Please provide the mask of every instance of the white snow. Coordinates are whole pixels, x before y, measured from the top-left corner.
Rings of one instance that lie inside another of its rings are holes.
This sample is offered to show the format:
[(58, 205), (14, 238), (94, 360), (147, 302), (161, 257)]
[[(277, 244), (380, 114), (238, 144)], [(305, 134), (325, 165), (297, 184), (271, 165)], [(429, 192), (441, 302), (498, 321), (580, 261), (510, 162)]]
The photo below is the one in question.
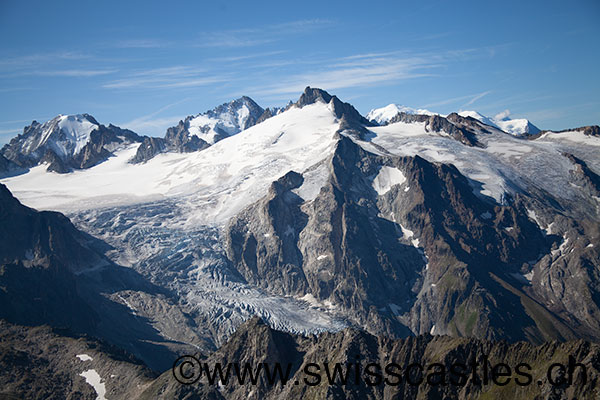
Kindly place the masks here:
[(82, 361), (92, 361), (93, 359), (93, 358), (86, 354), (80, 354), (75, 356), (80, 359)]
[(92, 122), (84, 115), (79, 114), (77, 115), (60, 115), (46, 122), (40, 127), (42, 133), (38, 141), (35, 136), (29, 137), (23, 144), (23, 150), (27, 152), (33, 151), (42, 145), (46, 145), (61, 157), (71, 156), (79, 153), (88, 142), (92, 131), (98, 128), (98, 125)]
[(532, 280), (534, 275), (534, 270), (532, 270), (528, 273), (523, 275), (524, 279), (525, 278), (530, 284)]
[(410, 114), (431, 115), (436, 114), (428, 110), (424, 109), (416, 109), (400, 105), (394, 104), (390, 104), (382, 108), (374, 109), (369, 112), (366, 116), (367, 119), (382, 124), (386, 123), (394, 117), (399, 113), (402, 112)]
[(321, 189), (326, 183), (330, 176), (328, 165), (322, 161), (310, 167), (305, 171), (303, 173), (304, 181), (300, 187), (292, 190), (292, 192), (296, 194), (306, 202), (314, 200), (319, 194)]
[(509, 118), (510, 113), (507, 111), (499, 114), (494, 117), (488, 117), (483, 115), (476, 111), (460, 111), (458, 114), (464, 117), (470, 117), (486, 124), (500, 129), (514, 136), (521, 136), (527, 134), (534, 134), (540, 131), (526, 119), (513, 119)]
[(406, 182), (406, 178), (402, 171), (394, 167), (382, 166), (373, 181), (372, 184), (373, 189), (380, 195), (384, 194), (391, 190), (392, 187), (396, 185), (400, 185), (405, 182)]
[[(81, 115), (69, 115), (60, 117), (58, 125), (61, 130), (66, 136), (67, 141), (74, 144), (74, 147), (71, 154), (78, 154), (87, 143), (89, 141), (91, 132), (99, 126), (91, 122)], [(63, 154), (66, 155), (68, 152), (67, 148), (62, 147)], [(56, 142), (56, 146), (60, 148), (63, 144), (60, 142)]]
[(93, 387), (97, 395), (96, 400), (107, 400), (105, 396), (106, 394), (106, 390), (105, 385), (100, 376), (94, 369), (90, 369), (83, 372), (78, 375), (84, 377), (87, 383)]
[(321, 302), (315, 298), (312, 294), (308, 293), (307, 294), (299, 298), (299, 299), (308, 303), (313, 307), (317, 308), (334, 309), (335, 309), (335, 305), (334, 305), (329, 301), (328, 300)]
[(570, 142), (577, 143), (590, 146), (600, 146), (600, 138), (594, 136), (586, 135), (580, 130), (572, 130), (574, 131), (558, 132), (546, 132), (536, 141), (541, 142), (545, 141), (552, 142)]
[(319, 255), (317, 258), (317, 260), (322, 260), (327, 258), (329, 256), (327, 255), (321, 254), (323, 255)]
[(234, 112), (230, 109), (215, 116), (210, 116), (206, 113), (200, 114), (189, 120), (189, 125), (188, 130), (190, 134), (198, 137), (211, 144), (215, 143), (218, 135), (222, 135), (219, 131), (223, 132), (229, 136), (237, 134), (243, 130), (250, 115), (250, 110), (246, 104), (242, 104), (242, 106)]
[[(65, 174), (47, 173), (44, 165), (33, 168), (26, 174), (2, 180), (20, 201), (33, 208), (66, 211), (140, 203), (174, 197), (179, 199), (180, 207), (186, 208), (189, 224), (223, 223), (242, 209), (265, 195), (270, 184), (291, 170), (302, 172), (328, 156), (335, 146), (334, 135), (338, 128), (338, 123), (326, 104), (317, 103), (300, 108), (293, 108), (233, 136), (229, 137), (202, 151), (187, 154), (171, 153), (158, 155), (144, 164), (131, 165), (127, 162), (135, 154), (138, 145), (130, 146), (104, 162), (89, 169)], [(316, 174), (322, 178), (324, 171)], [(309, 191), (311, 197), (315, 189)]]
[(434, 335), (436, 327), (436, 325), (434, 324), (431, 329), (430, 331), (430, 335)]

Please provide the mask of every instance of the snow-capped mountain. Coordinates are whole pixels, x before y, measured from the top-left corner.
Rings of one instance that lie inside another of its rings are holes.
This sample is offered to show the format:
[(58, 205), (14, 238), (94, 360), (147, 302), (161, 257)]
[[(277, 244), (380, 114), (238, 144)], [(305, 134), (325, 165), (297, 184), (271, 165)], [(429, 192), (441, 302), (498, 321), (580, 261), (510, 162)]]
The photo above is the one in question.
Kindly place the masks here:
[(111, 125), (107, 127), (100, 124), (89, 114), (79, 114), (77, 115), (60, 115), (42, 124), (34, 120), (31, 125), (24, 128), (24, 132), (5, 145), (0, 152), (2, 156), (17, 166), (23, 168), (30, 168), (43, 162), (48, 164), (48, 170), (63, 173), (75, 169), (88, 168), (106, 159), (114, 151), (132, 143), (141, 142), (142, 138), (133, 132)]
[(196, 136), (203, 140), (211, 145), (220, 140), (226, 137), (234, 135), (254, 125), (259, 118), (264, 113), (264, 109), (257, 104), (249, 97), (243, 95), (243, 97), (221, 105), (212, 110), (193, 116), (187, 117), (184, 122), (188, 134)]
[[(475, 337), (480, 339), (540, 342), (552, 340), (600, 339), (600, 168), (598, 126), (524, 137), (512, 135), (482, 119), (452, 113), (446, 116), (401, 111), (377, 124), (363, 117), (353, 106), (320, 89), (306, 88), (296, 103), (251, 123), (236, 111), (229, 115), (241, 130), (210, 144), (189, 131), (185, 123), (168, 137), (181, 139), (179, 151), (167, 144), (167, 138), (150, 138), (115, 149), (114, 156), (85, 170), (64, 174), (50, 173), (43, 165), (33, 166), (27, 172), (1, 180), (20, 202), (30, 207), (64, 212), (78, 229), (106, 244), (101, 250), (112, 266), (126, 266), (154, 285), (155, 292), (141, 287), (112, 285), (107, 302), (136, 321), (152, 323), (152, 343), (192, 345), (207, 349), (225, 344), (234, 330), (253, 315), (259, 315), (273, 328), (298, 333), (316, 333), (354, 326), (379, 336), (402, 337), (425, 334)], [(44, 260), (38, 245), (27, 245), (10, 257), (10, 265)], [(130, 336), (115, 337), (103, 331), (105, 339), (122, 346)], [(134, 339), (127, 349), (147, 355)], [(142, 164), (129, 162), (141, 153), (147, 156)], [(8, 218), (11, 212), (0, 212), (0, 218)], [(207, 133), (220, 124), (208, 124)], [(175, 319), (167, 310), (179, 310)], [(168, 301), (156, 293), (169, 293)], [(145, 146), (163, 150), (152, 153)]]
[(381, 108), (371, 110), (366, 116), (367, 119), (376, 123), (382, 125), (387, 123), (399, 113), (415, 114), (424, 115), (432, 115), (437, 114), (425, 109), (416, 109), (401, 105), (393, 104), (393, 103)]
[(146, 138), (136, 154), (132, 159), (132, 163), (143, 163), (160, 153), (171, 152), (183, 153), (202, 150), (225, 138), (232, 136), (281, 111), (279, 110), (265, 110), (248, 97), (243, 97), (221, 105), (211, 110), (195, 115), (186, 117), (175, 126), (168, 129), (164, 138)]
[[(539, 134), (540, 130), (527, 119), (512, 119), (509, 117), (510, 113), (505, 111), (493, 117), (488, 117), (483, 115), (476, 111), (459, 111), (458, 115), (475, 119), (485, 124), (496, 128), (515, 136), (523, 136)], [(389, 104), (388, 106), (371, 110), (367, 115), (367, 119), (381, 125), (385, 125), (389, 123), (399, 114), (418, 115), (425, 115), (429, 116), (434, 115), (445, 116), (425, 109), (416, 109), (404, 106), (393, 104)]]
[(521, 136), (534, 135), (540, 132), (540, 129), (538, 128), (526, 119), (512, 119), (508, 116), (511, 114), (507, 111), (498, 114), (494, 117), (487, 117), (476, 111), (460, 111), (458, 114), (464, 117), (470, 117), (480, 121), (486, 124), (500, 129), (515, 136)]

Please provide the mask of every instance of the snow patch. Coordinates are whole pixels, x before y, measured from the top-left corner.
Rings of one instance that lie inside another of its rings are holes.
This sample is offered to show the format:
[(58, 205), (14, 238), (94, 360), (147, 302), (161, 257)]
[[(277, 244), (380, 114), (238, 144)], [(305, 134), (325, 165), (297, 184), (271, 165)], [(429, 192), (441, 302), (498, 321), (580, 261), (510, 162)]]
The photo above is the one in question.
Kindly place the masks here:
[(373, 121), (381, 125), (386, 123), (396, 116), (398, 113), (403, 112), (409, 114), (434, 115), (435, 113), (425, 109), (416, 109), (400, 105), (394, 104), (388, 104), (390, 105), (380, 108), (371, 110), (366, 117), (368, 120)]
[(82, 361), (92, 361), (93, 359), (92, 357), (86, 354), (80, 354), (75, 356)]
[(372, 184), (373, 189), (380, 195), (384, 194), (391, 190), (392, 187), (396, 185), (400, 185), (405, 182), (406, 182), (406, 178), (402, 171), (394, 167), (382, 166), (379, 171), (375, 178), (373, 179)]
[(107, 400), (105, 396), (106, 394), (106, 390), (105, 385), (100, 376), (94, 369), (90, 369), (79, 374), (80, 376), (84, 377), (87, 383), (93, 387), (97, 395), (96, 400)]

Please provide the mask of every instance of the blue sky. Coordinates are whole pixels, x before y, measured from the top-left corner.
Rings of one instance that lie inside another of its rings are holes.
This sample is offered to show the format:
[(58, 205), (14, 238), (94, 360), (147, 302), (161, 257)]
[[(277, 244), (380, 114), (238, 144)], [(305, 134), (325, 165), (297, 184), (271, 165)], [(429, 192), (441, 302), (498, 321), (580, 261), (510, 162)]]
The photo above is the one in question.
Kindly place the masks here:
[(166, 128), (188, 115), (199, 113), (242, 95), (248, 95), (264, 107), (284, 104), (289, 100), (296, 100), (306, 85), (321, 87), (356, 106), (363, 113), (392, 102), (444, 113), (471, 108), (491, 116), (508, 109), (513, 117), (526, 117), (542, 129), (558, 129), (600, 123), (600, 4), (597, 0), (565, 1), (409, 1), (369, 2), (333, 1), (272, 2), (228, 1), (192, 2), (108, 1), (0, 1), (0, 143), (6, 142), (34, 119), (42, 122), (58, 114), (91, 113), (102, 124), (112, 123), (145, 134), (163, 136)]

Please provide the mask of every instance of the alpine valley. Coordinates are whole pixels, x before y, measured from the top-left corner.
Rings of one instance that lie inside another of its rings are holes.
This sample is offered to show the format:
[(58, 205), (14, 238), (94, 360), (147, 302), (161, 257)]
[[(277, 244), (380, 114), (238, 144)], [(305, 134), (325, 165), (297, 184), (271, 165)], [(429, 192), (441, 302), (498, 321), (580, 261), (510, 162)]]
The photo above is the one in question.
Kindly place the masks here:
[[(43, 123), (34, 121), (0, 151), (0, 398), (169, 399), (324, 398), (425, 399), (600, 398), (600, 337), (600, 127), (577, 127), (564, 131), (542, 131), (527, 120), (463, 111), (446, 115), (392, 104), (362, 116), (353, 106), (320, 89), (307, 87), (295, 103), (264, 109), (247, 96), (182, 120), (162, 137), (150, 137), (96, 121), (90, 114), (62, 115)], [(527, 362), (542, 369), (573, 354), (588, 368), (587, 384), (554, 387), (545, 381), (528, 387), (467, 384), (463, 386), (369, 386), (243, 385), (182, 385), (174, 379), (170, 368), (180, 354), (195, 354), (208, 362), (290, 362), (295, 377), (307, 362), (348, 362), (358, 353), (369, 361), (406, 363), (424, 361), (446, 364), (486, 356), (497, 361)]]

